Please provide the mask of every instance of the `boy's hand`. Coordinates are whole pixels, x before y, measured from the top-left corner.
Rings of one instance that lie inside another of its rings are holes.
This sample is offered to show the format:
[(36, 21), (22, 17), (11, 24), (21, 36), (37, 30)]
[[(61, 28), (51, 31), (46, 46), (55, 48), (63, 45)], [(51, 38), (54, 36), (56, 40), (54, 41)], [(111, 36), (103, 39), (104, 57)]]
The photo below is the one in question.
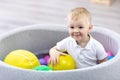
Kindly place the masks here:
[(50, 57), (50, 64), (51, 62), (52, 66), (56, 66), (54, 65), (59, 64), (59, 59), (60, 55), (64, 55), (62, 56), (66, 55), (68, 55), (59, 51), (55, 48), (52, 48), (49, 53)]

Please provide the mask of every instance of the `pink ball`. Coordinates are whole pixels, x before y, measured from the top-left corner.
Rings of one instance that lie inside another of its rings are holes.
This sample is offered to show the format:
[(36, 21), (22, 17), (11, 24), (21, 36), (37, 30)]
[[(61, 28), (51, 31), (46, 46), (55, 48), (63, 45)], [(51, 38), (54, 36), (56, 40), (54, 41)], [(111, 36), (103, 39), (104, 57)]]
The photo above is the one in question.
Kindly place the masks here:
[(114, 55), (110, 52), (107, 52), (108, 56), (112, 56)]
[(49, 63), (50, 56), (48, 55), (47, 54), (44, 58), (47, 64)]

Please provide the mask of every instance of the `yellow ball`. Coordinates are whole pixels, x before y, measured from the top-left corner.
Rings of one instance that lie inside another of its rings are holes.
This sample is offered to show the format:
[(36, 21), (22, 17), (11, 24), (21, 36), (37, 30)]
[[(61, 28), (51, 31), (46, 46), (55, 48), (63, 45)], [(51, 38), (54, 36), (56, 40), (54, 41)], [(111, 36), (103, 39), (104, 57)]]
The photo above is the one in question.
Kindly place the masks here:
[(64, 56), (60, 56), (60, 62), (54, 66), (53, 67), (50, 63), (49, 66), (49, 67), (53, 69), (54, 70), (66, 70), (75, 69), (76, 67), (75, 62), (71, 56), (70, 55), (66, 55)]
[(5, 57), (4, 61), (5, 63), (18, 67), (27, 69), (31, 69), (35, 68), (35, 67), (40, 65), (40, 63), (38, 59), (32, 52), (25, 50), (16, 50), (11, 52)]

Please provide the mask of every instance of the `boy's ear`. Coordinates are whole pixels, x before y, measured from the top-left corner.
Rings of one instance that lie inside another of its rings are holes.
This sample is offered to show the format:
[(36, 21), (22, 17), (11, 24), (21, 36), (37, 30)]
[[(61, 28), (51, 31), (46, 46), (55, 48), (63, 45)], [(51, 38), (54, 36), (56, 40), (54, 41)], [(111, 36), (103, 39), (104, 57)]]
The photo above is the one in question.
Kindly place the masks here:
[(93, 26), (94, 25), (90, 25), (89, 28), (89, 32), (92, 30)]

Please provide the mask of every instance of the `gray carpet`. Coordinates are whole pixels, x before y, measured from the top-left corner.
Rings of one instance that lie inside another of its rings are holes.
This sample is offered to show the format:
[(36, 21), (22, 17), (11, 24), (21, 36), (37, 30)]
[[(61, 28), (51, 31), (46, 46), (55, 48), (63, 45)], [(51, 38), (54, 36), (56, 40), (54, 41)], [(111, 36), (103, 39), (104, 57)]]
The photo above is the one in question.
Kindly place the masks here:
[(120, 33), (120, 8), (120, 0), (114, 0), (114, 3), (110, 6), (94, 4), (91, 3), (90, 0), (0, 0), (0, 33), (4, 33), (10, 30), (20, 27), (22, 27), (35, 24), (54, 24), (63, 25), (67, 25), (67, 22), (66, 17), (69, 10), (76, 7), (80, 7), (81, 6), (86, 8), (92, 13), (93, 17), (93, 22), (92, 20), (93, 25), (101, 25), (102, 27), (106, 27), (115, 31), (119, 33)]

